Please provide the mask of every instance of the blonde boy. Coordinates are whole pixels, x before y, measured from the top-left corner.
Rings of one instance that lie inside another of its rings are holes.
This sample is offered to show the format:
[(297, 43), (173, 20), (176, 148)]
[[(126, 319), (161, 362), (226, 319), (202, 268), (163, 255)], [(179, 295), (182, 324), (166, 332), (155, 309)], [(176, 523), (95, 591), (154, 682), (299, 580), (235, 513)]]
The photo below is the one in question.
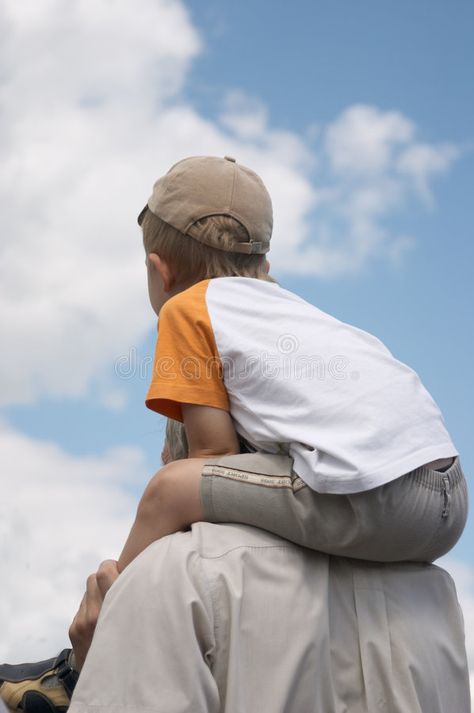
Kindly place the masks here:
[[(458, 454), (446, 430), (439, 409), (412, 369), (396, 360), (379, 340), (363, 331), (336, 320), (282, 287), (268, 275), (267, 253), (272, 230), (272, 205), (260, 177), (231, 158), (193, 157), (179, 162), (155, 184), (153, 193), (139, 217), (146, 249), (150, 301), (160, 320), (152, 381), (146, 398), (147, 407), (184, 424), (190, 457), (168, 464), (151, 480), (138, 507), (137, 518), (118, 563), (120, 571), (151, 541), (201, 520), (241, 522), (263, 527), (300, 544), (332, 554), (379, 561), (434, 560), (453, 547), (463, 529), (467, 511), (466, 485)], [(240, 453), (243, 444), (254, 453)]]

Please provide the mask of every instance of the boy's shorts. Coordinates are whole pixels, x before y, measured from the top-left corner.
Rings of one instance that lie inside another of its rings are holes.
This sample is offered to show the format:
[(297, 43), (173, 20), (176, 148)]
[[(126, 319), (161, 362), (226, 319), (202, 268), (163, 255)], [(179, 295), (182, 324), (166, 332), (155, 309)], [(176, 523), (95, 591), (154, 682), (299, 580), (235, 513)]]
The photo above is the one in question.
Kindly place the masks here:
[(422, 466), (386, 484), (364, 492), (349, 494), (328, 494), (315, 492), (301, 480), (292, 469), (293, 460), (290, 456), (257, 452), (215, 457), (207, 460), (202, 470), (201, 497), (205, 518), (209, 522), (235, 522), (252, 525), (272, 532), (300, 545), (329, 554), (382, 562), (413, 561), (431, 562), (448, 552), (458, 540), (466, 522), (468, 506), (467, 486), (458, 456), (446, 471), (438, 471)]

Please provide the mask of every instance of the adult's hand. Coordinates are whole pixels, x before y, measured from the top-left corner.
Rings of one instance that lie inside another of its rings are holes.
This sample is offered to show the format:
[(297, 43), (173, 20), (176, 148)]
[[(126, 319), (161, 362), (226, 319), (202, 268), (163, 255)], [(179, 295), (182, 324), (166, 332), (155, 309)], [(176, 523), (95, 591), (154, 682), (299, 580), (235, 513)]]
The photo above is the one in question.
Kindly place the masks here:
[(74, 651), (76, 669), (80, 671), (83, 665), (92, 640), (102, 603), (107, 592), (119, 575), (116, 560), (105, 560), (100, 566), (96, 573), (89, 576), (87, 580), (86, 591), (83, 597), (78, 611), (74, 618), (69, 630), (69, 635)]

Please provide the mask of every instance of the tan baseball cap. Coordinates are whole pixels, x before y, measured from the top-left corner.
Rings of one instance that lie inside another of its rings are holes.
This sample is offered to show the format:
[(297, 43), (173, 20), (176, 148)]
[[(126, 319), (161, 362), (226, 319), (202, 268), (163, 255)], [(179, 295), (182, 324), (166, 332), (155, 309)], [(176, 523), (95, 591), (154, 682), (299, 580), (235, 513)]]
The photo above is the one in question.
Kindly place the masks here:
[(227, 156), (223, 158), (204, 156), (185, 158), (175, 164), (166, 174), (155, 182), (152, 195), (138, 217), (139, 226), (148, 209), (155, 215), (184, 234), (205, 243), (194, 225), (199, 220), (214, 215), (222, 215), (234, 217), (246, 228), (250, 238), (248, 242), (240, 242), (236, 239), (235, 244), (228, 251), (252, 254), (263, 254), (269, 251), (273, 222), (271, 198), (260, 177), (250, 169), (237, 163), (233, 157)]

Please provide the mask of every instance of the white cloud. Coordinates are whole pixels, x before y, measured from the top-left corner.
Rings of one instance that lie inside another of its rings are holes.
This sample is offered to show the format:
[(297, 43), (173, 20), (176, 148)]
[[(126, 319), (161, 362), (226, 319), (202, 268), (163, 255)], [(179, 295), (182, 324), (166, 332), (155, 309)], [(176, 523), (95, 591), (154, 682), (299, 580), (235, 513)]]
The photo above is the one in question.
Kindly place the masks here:
[[(2, 68), (13, 75), (5, 84), (6, 95), (18, 100), (18, 91), (22, 91), (26, 106), (55, 110), (69, 106), (77, 108), (100, 105), (109, 102), (121, 105), (128, 100), (143, 106), (177, 93), (182, 87), (190, 60), (200, 51), (201, 43), (182, 2), (163, 0), (142, 0), (138, 9), (125, 0), (80, 0), (74, 3), (65, 3), (60, 0), (2, 0), (2, 12), (7, 30), (2, 45)], [(16, 101), (11, 112), (19, 111)]]
[(402, 151), (397, 160), (396, 168), (401, 174), (410, 178), (421, 198), (431, 207), (434, 201), (432, 193), (430, 189), (430, 181), (433, 176), (446, 172), (454, 160), (458, 158), (461, 152), (459, 148), (452, 144), (443, 144), (438, 146), (434, 146), (426, 144), (415, 143)]
[(101, 393), (98, 394), (98, 400), (101, 405), (110, 412), (117, 413), (123, 412), (127, 404), (127, 394), (123, 391), (117, 389), (109, 388), (108, 390), (104, 389)]
[(355, 105), (346, 109), (331, 123), (319, 131), (319, 143), (322, 149), (318, 173), (314, 181), (323, 184), (311, 219), (312, 232), (317, 238), (286, 258), (286, 265), (297, 272), (309, 274), (316, 271), (323, 278), (362, 270), (373, 257), (385, 257), (398, 265), (406, 252), (414, 248), (416, 242), (413, 236), (395, 233), (390, 227), (391, 218), (406, 209), (411, 199), (418, 198), (430, 206), (434, 205), (431, 187), (433, 179), (447, 170), (461, 154), (461, 149), (451, 144), (432, 145), (417, 142), (415, 124), (400, 112), (383, 110), (367, 105)]
[(268, 115), (267, 109), (260, 100), (251, 99), (244, 93), (240, 91), (233, 91), (228, 93), (225, 99), (225, 106), (220, 118), (221, 123), (225, 126), (231, 129), (234, 134), (244, 140), (261, 139), (267, 129)]
[(2, 487), (0, 506), (0, 560), (2, 564), (0, 615), (2, 634), (0, 641), (0, 661), (35, 660), (51, 656), (68, 642), (67, 630), (83, 594), (86, 578), (104, 558), (117, 557), (128, 533), (136, 508), (136, 499), (130, 492), (135, 486), (139, 491), (150, 474), (145, 474), (144, 457), (137, 448), (115, 448), (97, 457), (73, 457), (54, 444), (28, 438), (2, 425), (0, 429), (0, 447), (3, 475), (7, 474), (10, 487)]
[(391, 111), (382, 111), (373, 106), (361, 105), (354, 105), (344, 111), (326, 130), (325, 147), (332, 170), (337, 174), (345, 175), (378, 175), (388, 170), (391, 166), (394, 151), (398, 146), (406, 144), (411, 141), (414, 133), (414, 125), (409, 119), (399, 112)]

